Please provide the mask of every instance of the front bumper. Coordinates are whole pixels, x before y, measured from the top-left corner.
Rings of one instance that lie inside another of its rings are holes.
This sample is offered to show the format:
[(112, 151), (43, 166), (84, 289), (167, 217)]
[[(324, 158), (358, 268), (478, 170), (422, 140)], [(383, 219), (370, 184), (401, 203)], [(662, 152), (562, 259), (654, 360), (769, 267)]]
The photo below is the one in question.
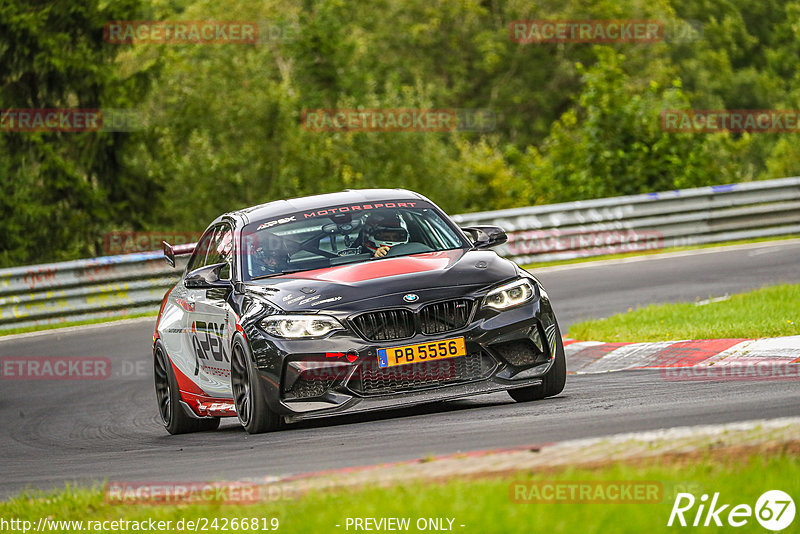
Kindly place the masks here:
[[(376, 342), (367, 341), (350, 329), (319, 340), (284, 340), (272, 338), (252, 324), (248, 336), (261, 380), (263, 393), (270, 408), (290, 421), (392, 408), (447, 400), (541, 384), (542, 377), (551, 369), (557, 348), (558, 327), (548, 299), (544, 293), (530, 302), (502, 312), (475, 309), (465, 327), (435, 335), (418, 334), (406, 339)], [(464, 337), (467, 356), (382, 369), (378, 364), (378, 349), (431, 342)], [(345, 324), (349, 324), (347, 315), (337, 317)]]
[(542, 385), (542, 379), (533, 379), (519, 380), (507, 384), (499, 383), (491, 379), (486, 379), (476, 382), (470, 382), (440, 386), (434, 389), (411, 391), (376, 397), (360, 398), (352, 397), (344, 399), (342, 403), (319, 401), (298, 401), (291, 403), (292, 414), (285, 416), (286, 421), (291, 422), (324, 417), (340, 414), (351, 414), (411, 406), (428, 403), (459, 399), (471, 396), (508, 390), (520, 387)]

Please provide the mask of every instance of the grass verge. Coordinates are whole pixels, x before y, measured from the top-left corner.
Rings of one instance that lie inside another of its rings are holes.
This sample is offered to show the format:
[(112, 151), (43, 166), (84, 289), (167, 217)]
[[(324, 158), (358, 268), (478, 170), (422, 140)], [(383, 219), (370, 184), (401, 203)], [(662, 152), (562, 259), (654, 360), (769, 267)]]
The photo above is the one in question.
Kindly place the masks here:
[(673, 247), (616, 254), (592, 256), (571, 259), (532, 263), (524, 266), (524, 269), (534, 271), (546, 267), (576, 264), (598, 261), (630, 258), (631, 257), (656, 255), (676, 252), (714, 248), (729, 246), (787, 240), (799, 238), (800, 235), (793, 234), (784, 236), (775, 236), (732, 241), (679, 247)]
[(584, 321), (570, 326), (568, 336), (573, 339), (599, 341), (640, 342), (691, 339), (730, 338), (752, 338), (800, 335), (800, 285), (776, 285), (745, 293), (735, 294), (724, 300), (712, 299), (695, 303), (684, 303), (660, 305), (652, 305), (602, 319)]
[[(744, 453), (731, 456), (717, 454), (712, 450), (698, 456), (662, 462), (658, 460), (644, 464), (615, 464), (596, 469), (569, 469), (544, 473), (521, 472), (507, 477), (484, 479), (452, 479), (439, 483), (418, 483), (380, 487), (308, 493), (296, 499), (273, 500), (245, 506), (217, 505), (153, 505), (147, 506), (115, 505), (105, 502), (102, 490), (71, 489), (49, 494), (29, 493), (0, 504), (0, 518), (30, 521), (34, 530), (41, 517), (59, 521), (83, 521), (83, 531), (88, 530), (88, 521), (124, 520), (135, 521), (171, 521), (171, 531), (180, 520), (207, 520), (207, 532), (220, 531), (225, 518), (257, 518), (261, 526), (275, 518), (279, 521), (279, 532), (348, 532), (356, 529), (346, 528), (348, 518), (410, 518), (410, 532), (415, 532), (418, 518), (436, 518), (453, 519), (452, 531), (490, 533), (498, 532), (607, 533), (675, 532), (676, 527), (666, 527), (677, 492), (690, 492), (699, 500), (701, 494), (720, 493), (720, 503), (755, 505), (759, 496), (767, 490), (780, 489), (796, 497), (800, 494), (800, 459), (793, 448), (784, 448), (767, 454)], [(609, 484), (633, 481), (653, 483), (661, 488), (654, 502), (621, 503), (611, 498), (591, 503), (572, 502), (568, 499), (557, 499), (553, 502), (516, 502), (512, 497), (534, 497), (531, 484), (542, 491), (546, 482), (597, 483), (603, 488), (610, 488)], [(755, 517), (749, 517), (743, 532), (763, 532)], [(73, 532), (79, 530), (75, 524), (50, 531)], [(722, 532), (731, 528), (726, 525), (721, 528), (701, 528), (705, 532)], [(691, 525), (697, 505), (685, 515)], [(217, 529), (210, 527), (217, 518)]]

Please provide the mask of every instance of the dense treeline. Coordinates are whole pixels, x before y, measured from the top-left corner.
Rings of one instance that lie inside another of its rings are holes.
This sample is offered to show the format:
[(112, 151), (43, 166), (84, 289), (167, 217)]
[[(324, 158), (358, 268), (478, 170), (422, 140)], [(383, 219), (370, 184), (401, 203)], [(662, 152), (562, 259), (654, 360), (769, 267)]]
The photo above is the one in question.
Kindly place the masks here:
[[(800, 146), (794, 134), (665, 133), (658, 116), (665, 109), (800, 109), (799, 2), (732, 0), (601, 0), (589, 6), (580, 1), (512, 1), (376, 0), (369, 2), (277, 0), (233, 4), (208, 0), (123, 0), (74, 2), (9, 0), (0, 5), (0, 108), (110, 108), (134, 110), (139, 124), (133, 131), (67, 133), (0, 132), (2, 231), (0, 235), (0, 265), (26, 264), (102, 254), (103, 233), (114, 230), (200, 230), (220, 212), (279, 198), (360, 187), (404, 187), (423, 192), (451, 212), (466, 212), (792, 175), (800, 172)], [(402, 108), (489, 109), (497, 121), (492, 132), (317, 132), (301, 127), (302, 110), (320, 108)], [(567, 43), (521, 44), (509, 39), (508, 22), (521, 19), (655, 19), (663, 21), (667, 36), (663, 42), (603, 44)], [(263, 33), (259, 44), (109, 44), (102, 33), (108, 20), (258, 20)]]

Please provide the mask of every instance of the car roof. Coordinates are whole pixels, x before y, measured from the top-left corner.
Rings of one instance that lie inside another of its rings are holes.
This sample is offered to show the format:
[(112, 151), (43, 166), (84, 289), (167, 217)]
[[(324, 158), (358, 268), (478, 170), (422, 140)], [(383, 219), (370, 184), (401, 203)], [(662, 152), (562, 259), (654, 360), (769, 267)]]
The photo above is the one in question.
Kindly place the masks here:
[(425, 197), (417, 193), (403, 189), (350, 189), (339, 192), (274, 201), (239, 210), (225, 215), (238, 215), (243, 218), (246, 225), (250, 222), (270, 218), (278, 217), (300, 211), (318, 209), (352, 203), (373, 202), (392, 200), (421, 200), (428, 201)]

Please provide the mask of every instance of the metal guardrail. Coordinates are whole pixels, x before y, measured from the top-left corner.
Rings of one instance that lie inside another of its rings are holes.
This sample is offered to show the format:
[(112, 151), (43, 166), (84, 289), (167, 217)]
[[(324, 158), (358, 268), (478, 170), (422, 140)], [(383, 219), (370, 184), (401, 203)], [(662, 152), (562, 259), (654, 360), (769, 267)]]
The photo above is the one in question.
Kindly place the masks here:
[(186, 259), (175, 270), (166, 264), (161, 251), (154, 251), (73, 261), (12, 268), (0, 270), (0, 331), (36, 325), (51, 324), (109, 317), (127, 316), (156, 311), (165, 293), (179, 278)]
[[(501, 226), (509, 233), (509, 242), (496, 248), (499, 254), (523, 263), (530, 263), (614, 253), (800, 233), (800, 177), (565, 203), (453, 216), (461, 226), (488, 224)], [(180, 258), (177, 270), (167, 266), (160, 251), (156, 251), (0, 270), (0, 330), (156, 311), (164, 294), (178, 279), (187, 258)]]
[(508, 243), (496, 248), (497, 253), (523, 263), (532, 263), (610, 254), (800, 233), (800, 177), (778, 179), (600, 199), (460, 215), (453, 217), (462, 226), (486, 224), (501, 226), (508, 232)]

